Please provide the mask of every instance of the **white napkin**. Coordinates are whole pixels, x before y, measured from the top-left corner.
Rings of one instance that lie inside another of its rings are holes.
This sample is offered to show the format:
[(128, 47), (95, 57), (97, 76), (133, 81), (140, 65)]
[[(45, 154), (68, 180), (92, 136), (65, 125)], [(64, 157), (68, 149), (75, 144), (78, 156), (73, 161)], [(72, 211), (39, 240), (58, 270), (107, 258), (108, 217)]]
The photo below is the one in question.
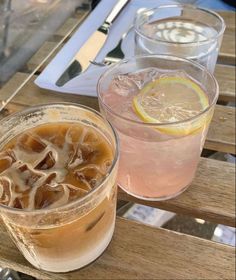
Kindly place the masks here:
[[(99, 78), (106, 69), (108, 67), (102, 67), (91, 65), (87, 70), (87, 71), (74, 78), (61, 87), (56, 86), (56, 82), (65, 70), (70, 64), (81, 46), (89, 37), (103, 22), (105, 18), (110, 12), (118, 0), (101, 0), (101, 1), (79, 28), (73, 36), (38, 77), (34, 82), (40, 87), (60, 92), (78, 94), (92, 96), (96, 96), (96, 86)], [(166, 4), (174, 4), (174, 1), (162, 0), (131, 0), (130, 2), (121, 13), (112, 26), (107, 41), (97, 56), (96, 61), (102, 61), (106, 54), (115, 47), (124, 33), (130, 30), (129, 34), (122, 43), (122, 50), (127, 58), (134, 55), (134, 33), (132, 29), (134, 18), (138, 9), (143, 8), (151, 8)]]

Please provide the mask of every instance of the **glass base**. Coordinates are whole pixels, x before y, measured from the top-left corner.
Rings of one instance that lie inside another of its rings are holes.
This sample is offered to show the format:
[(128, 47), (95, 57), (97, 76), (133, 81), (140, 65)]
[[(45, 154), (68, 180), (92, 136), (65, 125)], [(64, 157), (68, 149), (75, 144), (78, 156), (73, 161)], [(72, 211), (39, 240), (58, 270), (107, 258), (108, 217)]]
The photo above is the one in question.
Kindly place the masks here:
[(45, 260), (44, 264), (36, 262), (30, 255), (25, 253), (24, 256), (29, 262), (32, 265), (38, 269), (49, 272), (58, 273), (64, 273), (74, 271), (82, 268), (88, 265), (93, 262), (101, 256), (104, 252), (110, 243), (112, 239), (114, 231), (115, 225), (115, 220), (111, 228), (100, 244), (94, 248), (92, 248), (88, 253), (87, 251), (87, 255), (80, 256), (76, 259), (75, 257), (72, 262), (71, 260), (66, 263), (66, 262), (58, 260), (54, 263), (50, 263), (50, 261)]
[(154, 197), (150, 197), (140, 196), (136, 194), (126, 190), (126, 188), (122, 187), (119, 183), (118, 185), (123, 191), (132, 196), (141, 200), (152, 201), (163, 201), (171, 199), (176, 197), (183, 193), (190, 185), (190, 183), (178, 192), (173, 194), (173, 195), (168, 196)]

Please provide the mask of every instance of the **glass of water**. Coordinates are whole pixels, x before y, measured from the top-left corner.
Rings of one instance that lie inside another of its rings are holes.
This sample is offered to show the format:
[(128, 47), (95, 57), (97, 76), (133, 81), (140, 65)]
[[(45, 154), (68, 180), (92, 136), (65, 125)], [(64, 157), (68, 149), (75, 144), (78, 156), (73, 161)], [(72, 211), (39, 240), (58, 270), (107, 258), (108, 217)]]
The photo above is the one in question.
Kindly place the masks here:
[(225, 27), (224, 19), (215, 12), (189, 5), (169, 5), (167, 6), (160, 6), (156, 8), (145, 10), (137, 14), (135, 21), (135, 42), (136, 54), (163, 54), (179, 56), (196, 61), (206, 67), (210, 72), (214, 72), (214, 70)]

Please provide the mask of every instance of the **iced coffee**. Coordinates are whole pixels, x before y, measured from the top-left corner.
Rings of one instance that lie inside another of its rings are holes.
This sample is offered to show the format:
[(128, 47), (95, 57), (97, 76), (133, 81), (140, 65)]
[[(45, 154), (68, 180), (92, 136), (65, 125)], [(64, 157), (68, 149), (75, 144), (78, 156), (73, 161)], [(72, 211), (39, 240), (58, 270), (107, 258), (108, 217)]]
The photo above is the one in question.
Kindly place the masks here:
[[(117, 156), (116, 137), (110, 126), (103, 122), (99, 115), (82, 107), (70, 105), (78, 116), (76, 120), (74, 115), (69, 122), (60, 111), (68, 110), (65, 105), (59, 105), (52, 109), (48, 106), (42, 110), (47, 116), (48, 122), (40, 121), (31, 123), (32, 127), (18, 133), (10, 133), (8, 138), (4, 133), (4, 140), (0, 147), (0, 212), (5, 224), (15, 243), (29, 262), (38, 268), (55, 272), (61, 272), (70, 271), (86, 265), (97, 258), (109, 244), (114, 230), (116, 207), (116, 188)], [(80, 110), (83, 114), (80, 120)], [(87, 119), (82, 118), (86, 115)]]

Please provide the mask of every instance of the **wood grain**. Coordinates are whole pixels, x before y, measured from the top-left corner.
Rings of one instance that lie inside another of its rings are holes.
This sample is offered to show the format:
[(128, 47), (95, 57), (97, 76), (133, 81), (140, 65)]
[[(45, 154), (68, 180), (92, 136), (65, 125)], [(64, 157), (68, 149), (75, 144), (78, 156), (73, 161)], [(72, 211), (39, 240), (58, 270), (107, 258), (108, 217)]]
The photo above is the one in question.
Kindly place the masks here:
[(225, 11), (217, 11), (217, 12), (224, 20), (227, 27), (228, 28), (235, 28), (235, 12)]
[(56, 36), (64, 37), (69, 35), (79, 24), (86, 16), (87, 15), (83, 12), (84, 13), (79, 13), (77, 16), (77, 18), (72, 17), (67, 19), (66, 21), (55, 33)]
[(223, 39), (219, 54), (218, 61), (218, 62), (226, 64), (235, 65), (235, 28), (231, 29), (226, 29), (224, 35), (223, 34)]
[(204, 147), (211, 150), (218, 151), (235, 154), (235, 108), (233, 107), (229, 107), (218, 105), (217, 104), (214, 114), (207, 136), (207, 140)]
[(87, 279), (185, 279), (234, 279), (235, 275), (234, 269), (235, 265), (234, 248), (220, 244), (163, 229), (154, 228), (119, 218), (117, 218), (116, 229), (113, 239), (108, 248), (102, 256), (89, 266), (78, 271), (64, 274), (54, 274), (37, 270), (27, 263), (10, 240), (3, 228), (0, 228), (0, 265), (14, 269), (31, 275), (40, 279), (62, 280), (66, 279), (70, 280)]
[(219, 100), (219, 101), (223, 101), (227, 102), (232, 101), (230, 102), (235, 102), (235, 67), (231, 66), (221, 65), (222, 64), (217, 64), (216, 67), (215, 72), (214, 74), (219, 84), (220, 93)]
[[(52, 52), (59, 42), (52, 42), (48, 41), (44, 43), (40, 48), (31, 58), (27, 63), (27, 69), (31, 72), (33, 72), (42, 62), (45, 58), (46, 57)], [(52, 57), (51, 58), (52, 60)]]
[[(206, 148), (211, 149), (218, 151), (225, 152), (235, 153), (235, 119), (234, 117), (235, 109), (228, 107), (217, 105), (211, 126), (209, 132), (209, 139), (207, 135), (207, 140), (205, 146)], [(40, 104), (44, 103), (63, 102), (71, 102), (80, 103), (96, 109), (98, 110), (97, 98), (80, 95), (64, 94), (54, 92), (47, 90), (42, 89), (36, 86), (33, 81), (34, 81), (35, 77), (31, 77), (33, 78), (21, 89), (17, 95), (13, 100), (13, 104), (14, 103), (26, 106), (32, 105), (31, 106)], [(20, 81), (25, 79), (27, 74), (17, 73), (0, 91), (0, 96), (9, 95), (12, 90), (15, 89), (16, 85), (20, 84)]]
[(201, 160), (194, 180), (188, 189), (182, 194), (176, 198), (170, 200), (159, 202), (143, 201), (131, 196), (120, 190), (119, 195), (119, 199), (138, 203), (170, 211), (189, 215), (214, 222), (235, 227), (235, 165), (229, 163), (211, 159), (201, 158)]
[(224, 20), (226, 25), (226, 29), (223, 36), (222, 45), (219, 53), (218, 62), (222, 63), (227, 64), (235, 65), (235, 12), (225, 11), (219, 11), (221, 12), (216, 12), (218, 13), (222, 16)]
[[(72, 17), (67, 19), (63, 25), (44, 43), (29, 61), (27, 64), (28, 70), (32, 72), (37, 68), (37, 72), (41, 72), (50, 62), (54, 57), (60, 50), (64, 45), (65, 43), (79, 26), (87, 16), (88, 15), (88, 11), (85, 11), (81, 12), (77, 12), (76, 14), (76, 18)], [(45, 58), (49, 56), (50, 53), (50, 57), (44, 62)]]

